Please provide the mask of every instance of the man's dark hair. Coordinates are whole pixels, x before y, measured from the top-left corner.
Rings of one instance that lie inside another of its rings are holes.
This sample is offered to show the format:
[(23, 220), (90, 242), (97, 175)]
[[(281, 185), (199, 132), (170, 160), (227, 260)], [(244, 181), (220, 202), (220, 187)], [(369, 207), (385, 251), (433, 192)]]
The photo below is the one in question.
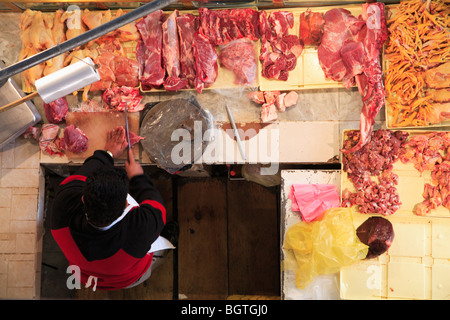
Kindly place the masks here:
[(122, 214), (126, 205), (126, 199), (128, 191), (128, 180), (126, 172), (123, 168), (112, 167), (112, 168), (105, 167), (99, 169), (87, 177), (83, 192), (84, 205), (88, 220), (92, 225), (99, 227), (104, 227), (110, 224)]

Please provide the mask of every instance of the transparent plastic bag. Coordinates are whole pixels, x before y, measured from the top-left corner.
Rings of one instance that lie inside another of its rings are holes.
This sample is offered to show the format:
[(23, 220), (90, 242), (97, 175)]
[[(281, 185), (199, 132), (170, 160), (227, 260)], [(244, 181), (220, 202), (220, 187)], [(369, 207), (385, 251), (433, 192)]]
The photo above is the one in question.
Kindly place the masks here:
[[(286, 269), (296, 267), (296, 281), (297, 287), (304, 289), (311, 283), (316, 276), (330, 274), (338, 272), (340, 268), (351, 264), (366, 257), (368, 251), (368, 247), (360, 241), (356, 234), (351, 212), (351, 208), (329, 208), (324, 214), (322, 220), (307, 223), (303, 221), (293, 225), (287, 230), (285, 237), (284, 248), (287, 254), (285, 264)], [(294, 263), (288, 259), (294, 259)]]

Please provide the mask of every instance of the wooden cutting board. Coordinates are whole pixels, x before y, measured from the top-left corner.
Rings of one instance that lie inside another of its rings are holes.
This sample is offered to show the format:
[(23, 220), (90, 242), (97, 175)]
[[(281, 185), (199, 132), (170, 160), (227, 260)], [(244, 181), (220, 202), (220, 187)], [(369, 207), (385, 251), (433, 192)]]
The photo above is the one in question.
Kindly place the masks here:
[[(104, 150), (104, 148), (108, 131), (120, 126), (125, 127), (125, 116), (124, 112), (111, 111), (109, 112), (69, 112), (66, 117), (66, 126), (73, 125), (81, 129), (88, 138), (88, 149), (84, 152), (78, 154), (67, 151), (66, 155), (69, 160), (76, 161), (83, 161), (87, 158), (92, 155), (94, 151), (99, 149)], [(129, 131), (139, 135), (139, 113), (128, 113)], [(137, 159), (139, 155), (138, 143), (132, 149), (135, 159)], [(119, 160), (126, 160), (126, 151), (119, 158)]]

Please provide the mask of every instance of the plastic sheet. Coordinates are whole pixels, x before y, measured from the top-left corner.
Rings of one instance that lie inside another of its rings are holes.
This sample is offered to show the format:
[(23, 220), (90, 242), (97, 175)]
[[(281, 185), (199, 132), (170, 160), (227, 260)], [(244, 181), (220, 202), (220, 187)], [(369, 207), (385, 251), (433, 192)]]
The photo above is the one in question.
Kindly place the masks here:
[(156, 105), (151, 106), (145, 115), (140, 128), (140, 135), (146, 138), (140, 142), (151, 161), (152, 161), (168, 172), (172, 174), (188, 169), (195, 163), (200, 162), (205, 149), (214, 138), (214, 125), (211, 113), (201, 107), (193, 96), (188, 99), (173, 99), (157, 103)]
[(286, 258), (283, 265), (287, 268), (296, 268), (296, 283), (299, 288), (304, 289), (313, 281), (316, 276), (331, 274), (339, 272), (341, 267), (350, 265), (366, 257), (368, 250), (368, 246), (364, 245), (357, 237), (352, 218), (351, 209), (347, 208), (330, 208), (325, 212), (322, 220), (310, 222), (312, 223), (301, 222), (291, 226), (287, 231), (285, 237), (284, 248), (286, 252)]
[(94, 67), (94, 62), (89, 57), (84, 59), (57, 71), (35, 81), (35, 86), (40, 96), (45, 103), (49, 103), (57, 99), (65, 96), (81, 89), (88, 85), (100, 80), (100, 76), (98, 72)]
[(291, 191), (288, 198), (292, 200), (292, 205), (291, 207), (292, 211), (296, 211), (300, 212), (303, 221), (310, 222), (317, 219), (320, 219), (322, 215), (327, 209), (340, 206), (340, 198), (336, 188), (334, 185), (320, 184), (295, 184), (291, 186)]

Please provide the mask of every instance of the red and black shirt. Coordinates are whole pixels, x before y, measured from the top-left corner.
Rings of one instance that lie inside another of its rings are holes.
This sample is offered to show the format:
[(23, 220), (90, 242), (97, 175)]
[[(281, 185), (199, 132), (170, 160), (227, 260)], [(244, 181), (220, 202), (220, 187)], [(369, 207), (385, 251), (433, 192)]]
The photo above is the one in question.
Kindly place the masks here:
[(87, 222), (81, 197), (84, 184), (88, 175), (102, 166), (113, 166), (113, 159), (104, 151), (96, 150), (75, 173), (64, 180), (60, 185), (56, 193), (51, 213), (51, 233), (68, 260), (69, 264), (79, 266), (81, 273), (81, 283), (85, 285), (89, 277), (97, 277), (97, 289), (111, 290), (124, 288), (136, 282), (147, 270), (150, 266), (153, 254), (148, 254), (151, 245), (158, 237), (165, 224), (166, 212), (161, 196), (147, 175), (139, 175), (132, 178), (129, 184), (129, 193), (140, 205), (132, 208), (122, 220), (107, 230), (100, 230), (94, 227)]

